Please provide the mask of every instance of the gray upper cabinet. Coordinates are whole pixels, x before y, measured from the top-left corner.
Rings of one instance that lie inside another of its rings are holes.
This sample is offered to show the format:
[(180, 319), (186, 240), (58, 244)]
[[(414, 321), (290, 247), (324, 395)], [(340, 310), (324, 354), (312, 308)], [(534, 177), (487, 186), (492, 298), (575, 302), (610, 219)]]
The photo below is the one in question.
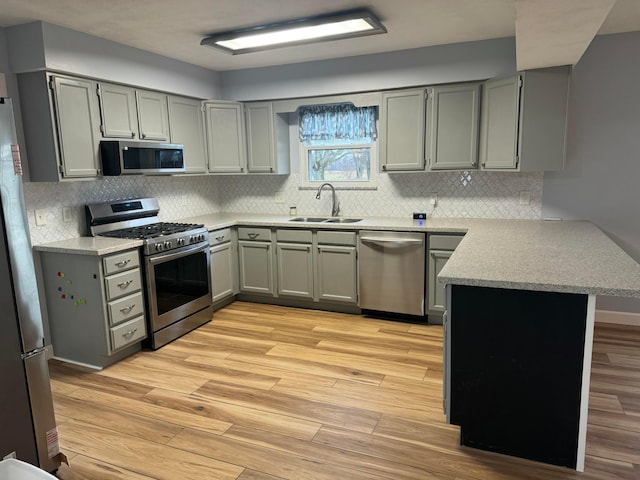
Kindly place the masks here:
[(274, 114), (272, 102), (256, 102), (245, 104), (248, 173), (265, 173), (288, 174), (290, 170), (289, 163), (289, 146), (288, 123), (285, 115)]
[(157, 92), (142, 90), (136, 90), (136, 98), (138, 114), (138, 122), (140, 134), (140, 139), (144, 140), (165, 141), (169, 140), (168, 122), (167, 95)]
[(479, 157), (482, 168), (486, 170), (539, 171), (562, 171), (564, 164), (569, 84), (569, 67), (556, 67), (545, 69), (525, 71), (513, 76), (489, 80), (483, 86)]
[(209, 171), (213, 173), (244, 173), (246, 166), (246, 137), (244, 125), (243, 104), (236, 102), (218, 102), (208, 101), (204, 102), (205, 110), (205, 124), (209, 165)]
[(35, 72), (18, 75), (20, 99), (26, 144), (29, 161), (30, 180), (54, 182), (65, 179), (96, 177), (99, 173), (99, 107), (95, 93), (97, 85), (94, 81), (58, 75), (50, 75), (46, 72)]
[(478, 148), (480, 93), (480, 83), (438, 86), (428, 89), (425, 147), (428, 169), (433, 170), (439, 170), (473, 168), (477, 167)]
[(101, 121), (102, 119), (101, 130), (103, 138), (123, 138), (169, 142), (167, 95), (159, 92), (140, 90), (125, 86), (105, 83), (99, 83), (98, 94), (100, 101)]
[(379, 124), (380, 130), (379, 141), (380, 163), (382, 171), (394, 171), (423, 170), (425, 163), (424, 147), (425, 127), (425, 89), (413, 89), (400, 91), (386, 92), (382, 94), (382, 100)]
[(101, 131), (104, 138), (123, 138), (134, 139), (138, 138), (137, 112), (135, 98), (135, 91), (131, 88), (118, 85), (103, 83), (98, 84), (98, 95), (100, 100), (101, 112)]
[(201, 100), (174, 96), (169, 96), (168, 99), (170, 142), (184, 145), (184, 156), (186, 173), (207, 173), (207, 162), (205, 144), (204, 127), (204, 123)]

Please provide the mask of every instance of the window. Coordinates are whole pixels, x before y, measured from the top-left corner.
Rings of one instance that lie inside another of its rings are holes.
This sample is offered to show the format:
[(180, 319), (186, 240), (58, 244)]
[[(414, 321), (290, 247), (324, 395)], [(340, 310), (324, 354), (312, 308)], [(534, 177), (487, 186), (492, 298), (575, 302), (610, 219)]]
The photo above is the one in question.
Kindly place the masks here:
[(300, 108), (300, 131), (302, 168), (307, 184), (316, 184), (330, 182), (345, 185), (363, 185), (372, 180), (372, 175), (376, 167), (377, 107), (355, 107), (350, 104), (334, 104)]

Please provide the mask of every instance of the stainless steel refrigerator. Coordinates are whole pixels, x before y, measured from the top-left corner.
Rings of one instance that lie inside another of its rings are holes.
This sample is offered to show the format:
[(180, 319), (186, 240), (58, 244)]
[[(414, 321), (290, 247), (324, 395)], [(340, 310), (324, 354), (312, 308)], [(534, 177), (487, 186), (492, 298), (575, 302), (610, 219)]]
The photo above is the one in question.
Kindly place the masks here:
[(0, 98), (0, 300), (0, 460), (11, 455), (51, 472), (59, 467), (57, 432), (54, 414), (48, 366), (44, 349), (44, 333), (22, 186), (21, 169), (11, 99)]

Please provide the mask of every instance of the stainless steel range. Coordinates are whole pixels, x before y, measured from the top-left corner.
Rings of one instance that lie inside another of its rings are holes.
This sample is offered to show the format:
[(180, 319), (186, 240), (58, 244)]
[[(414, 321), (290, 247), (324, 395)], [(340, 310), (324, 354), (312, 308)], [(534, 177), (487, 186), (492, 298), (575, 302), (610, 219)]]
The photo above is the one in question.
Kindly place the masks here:
[(140, 198), (85, 206), (90, 235), (120, 238), (139, 239), (143, 241), (144, 275), (146, 290), (147, 324), (150, 334), (146, 344), (155, 350), (212, 319), (212, 310), (210, 275), (210, 253), (207, 229), (203, 225), (193, 224), (160, 222), (158, 218), (159, 204), (156, 198)]

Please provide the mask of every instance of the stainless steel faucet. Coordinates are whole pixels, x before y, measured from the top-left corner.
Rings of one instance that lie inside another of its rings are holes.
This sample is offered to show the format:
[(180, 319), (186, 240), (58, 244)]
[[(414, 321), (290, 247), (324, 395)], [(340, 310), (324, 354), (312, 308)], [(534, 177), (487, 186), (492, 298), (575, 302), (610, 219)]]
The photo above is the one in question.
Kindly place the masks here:
[(321, 199), (321, 193), (324, 187), (327, 186), (332, 189), (332, 211), (331, 215), (334, 217), (338, 216), (340, 212), (340, 206), (339, 201), (337, 201), (336, 193), (335, 189), (333, 185), (329, 183), (323, 183), (319, 188), (316, 195), (316, 199)]

